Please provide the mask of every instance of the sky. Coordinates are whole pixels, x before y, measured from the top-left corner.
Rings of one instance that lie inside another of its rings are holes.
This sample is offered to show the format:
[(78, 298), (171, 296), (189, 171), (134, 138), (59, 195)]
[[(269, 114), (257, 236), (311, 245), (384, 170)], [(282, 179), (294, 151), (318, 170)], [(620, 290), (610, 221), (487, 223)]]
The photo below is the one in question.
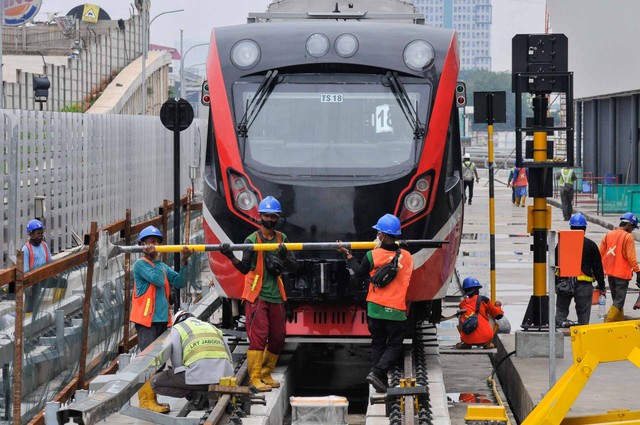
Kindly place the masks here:
[[(179, 2), (172, 0), (151, 0), (151, 18), (162, 12), (183, 8), (183, 12), (164, 15), (158, 18), (151, 27), (150, 43), (179, 48), (180, 29), (184, 29), (184, 42), (185, 50), (193, 45), (209, 41), (211, 27), (245, 24), (248, 12), (264, 12), (271, 0), (183, 0)], [(492, 39), (491, 50), (492, 58), (492, 71), (509, 71), (511, 66), (511, 38), (517, 33), (540, 33), (544, 31), (544, 8), (545, 0), (492, 0), (493, 8)], [(91, 3), (103, 7), (110, 15), (112, 19), (129, 18), (132, 1), (120, 0), (90, 0)], [(66, 14), (71, 8), (80, 4), (77, 0), (44, 0), (38, 19), (46, 19), (47, 13), (55, 13)], [(206, 47), (193, 49), (185, 59), (185, 67), (197, 65), (206, 60)]]

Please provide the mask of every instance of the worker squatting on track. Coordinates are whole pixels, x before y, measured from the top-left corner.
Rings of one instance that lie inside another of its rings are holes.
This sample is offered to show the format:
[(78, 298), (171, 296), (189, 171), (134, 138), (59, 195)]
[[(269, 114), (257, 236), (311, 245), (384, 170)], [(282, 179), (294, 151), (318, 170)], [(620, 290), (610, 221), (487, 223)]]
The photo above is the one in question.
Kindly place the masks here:
[(230, 350), (223, 337), (223, 333), (212, 324), (195, 318), (192, 314), (185, 311), (178, 311), (175, 316), (170, 334), (171, 350), (170, 354), (172, 369), (165, 370), (152, 378), (151, 385), (156, 394), (179, 398), (185, 398), (191, 402), (193, 410), (202, 410), (209, 407), (207, 394), (209, 385), (219, 383), (222, 376), (232, 376), (234, 371)]
[(245, 243), (255, 244), (264, 243), (279, 243), (278, 251), (245, 251), (241, 260), (235, 257), (228, 244), (220, 250), (232, 263), (236, 269), (246, 276), (242, 298), (245, 302), (245, 307), (247, 334), (250, 344), (247, 353), (248, 370), (251, 384), (260, 391), (269, 391), (280, 386), (279, 382), (272, 378), (271, 373), (275, 367), (280, 353), (284, 347), (286, 334), (285, 309), (286, 295), (284, 285), (280, 276), (283, 271), (295, 272), (297, 265), (294, 255), (286, 249), (287, 238), (284, 233), (274, 230), (282, 212), (280, 202), (272, 196), (267, 196), (260, 203), (258, 209), (261, 221), (261, 228), (247, 237)]
[(498, 323), (492, 327), (489, 321), (489, 315), (497, 320), (501, 319), (504, 313), (501, 307), (502, 303), (499, 300), (494, 303), (488, 298), (480, 294), (479, 290), (483, 287), (477, 279), (472, 277), (466, 277), (463, 282), (463, 290), (465, 294), (465, 298), (459, 303), (459, 310), (465, 310), (465, 313), (460, 316), (458, 328), (461, 340), (455, 347), (459, 349), (469, 349), (476, 345), (481, 346), (486, 349), (494, 348), (493, 339), (498, 330)]
[[(378, 231), (377, 238), (380, 246), (367, 252), (360, 264), (349, 250), (343, 247), (338, 249), (345, 257), (358, 278), (363, 279), (370, 277), (369, 289), (366, 300), (367, 304), (368, 327), (372, 338), (372, 368), (366, 379), (377, 392), (386, 392), (388, 385), (387, 372), (401, 359), (403, 339), (406, 333), (407, 315), (406, 296), (414, 266), (412, 256), (408, 251), (398, 248), (396, 238), (401, 235), (401, 224), (399, 218), (387, 213), (372, 227)], [(387, 273), (391, 269), (396, 271)]]
[[(153, 226), (148, 226), (139, 234), (139, 243), (145, 247), (143, 257), (136, 261), (134, 269), (135, 288), (133, 294), (130, 321), (135, 323), (140, 351), (144, 351), (149, 345), (167, 330), (171, 323), (170, 298), (170, 287), (181, 288), (187, 284), (187, 267), (183, 267), (179, 273), (175, 271), (158, 259), (159, 253), (155, 250), (156, 246), (162, 244), (163, 236), (159, 229)], [(167, 413), (171, 410), (168, 404), (158, 404), (155, 393), (148, 380), (138, 392), (141, 408), (161, 413)], [(192, 252), (184, 246), (181, 256), (181, 263), (186, 266)]]

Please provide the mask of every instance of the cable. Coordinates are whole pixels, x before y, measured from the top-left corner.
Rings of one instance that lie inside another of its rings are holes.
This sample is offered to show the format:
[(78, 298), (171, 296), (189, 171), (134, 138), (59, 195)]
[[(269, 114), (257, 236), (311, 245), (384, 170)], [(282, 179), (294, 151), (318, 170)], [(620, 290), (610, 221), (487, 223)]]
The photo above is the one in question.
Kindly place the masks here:
[(496, 364), (491, 373), (487, 379), (487, 382), (493, 393), (494, 397), (499, 405), (505, 409), (505, 415), (507, 419), (506, 425), (512, 425), (509, 419), (509, 415), (507, 414), (505, 405), (500, 396), (497, 389), (497, 385), (493, 377), (496, 372), (498, 367), (507, 359), (512, 355), (517, 354), (515, 350), (506, 355), (500, 360)]

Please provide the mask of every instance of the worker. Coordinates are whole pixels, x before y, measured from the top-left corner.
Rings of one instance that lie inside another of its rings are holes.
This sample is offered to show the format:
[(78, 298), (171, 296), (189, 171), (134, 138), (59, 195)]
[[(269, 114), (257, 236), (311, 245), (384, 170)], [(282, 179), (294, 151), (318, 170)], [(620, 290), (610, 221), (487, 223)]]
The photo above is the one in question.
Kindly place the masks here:
[[(471, 277), (466, 277), (463, 282), (463, 291), (465, 296), (459, 305), (459, 310), (465, 310), (464, 314), (460, 315), (459, 320), (458, 330), (460, 334), (461, 341), (454, 346), (458, 349), (469, 349), (473, 346), (481, 346), (485, 349), (491, 349), (495, 347), (492, 341), (498, 329), (498, 324), (492, 327), (488, 320), (490, 316), (499, 321), (503, 316), (502, 304), (499, 300), (494, 303), (488, 298), (480, 294), (479, 291), (482, 287), (478, 279)], [(467, 326), (474, 322), (474, 326)], [(466, 320), (470, 322), (465, 325)]]
[(609, 286), (612, 300), (612, 304), (605, 318), (605, 322), (620, 321), (624, 319), (623, 309), (630, 280), (634, 270), (636, 274), (636, 285), (640, 286), (640, 269), (637, 259), (634, 239), (631, 233), (638, 228), (638, 219), (635, 214), (628, 212), (620, 217), (619, 228), (610, 231), (605, 235), (600, 244), (599, 249), (602, 259), (604, 274), (608, 276)]
[[(366, 299), (367, 304), (368, 328), (372, 338), (372, 367), (365, 380), (379, 393), (386, 392), (388, 385), (387, 373), (391, 367), (397, 364), (401, 357), (403, 341), (406, 333), (407, 313), (406, 296), (414, 265), (412, 255), (406, 250), (400, 249), (396, 243), (397, 237), (401, 235), (401, 222), (396, 216), (389, 214), (384, 214), (372, 228), (378, 231), (376, 241), (379, 246), (367, 252), (360, 264), (347, 248), (341, 247), (337, 250), (344, 255), (355, 275), (360, 279), (371, 278)], [(377, 279), (384, 271), (389, 269), (389, 265), (394, 265), (397, 274), (385, 285), (377, 283)]]
[[(606, 290), (601, 256), (597, 244), (585, 236), (583, 240), (581, 267), (582, 274), (576, 277), (562, 277), (556, 276), (556, 326), (560, 328), (567, 328), (572, 326), (589, 324), (593, 291), (593, 282), (597, 280), (599, 292), (602, 296), (606, 295)], [(586, 233), (587, 223), (586, 218), (580, 212), (570, 216), (570, 230), (581, 230)], [(575, 308), (578, 320), (577, 324), (567, 320), (572, 297), (575, 301)]]
[(526, 203), (528, 180), (528, 170), (524, 167), (515, 167), (513, 174), (513, 179), (511, 183), (515, 193), (515, 200), (514, 205), (516, 206), (521, 205), (519, 206), (526, 207)]
[(569, 221), (572, 214), (572, 206), (574, 195), (574, 189), (575, 175), (574, 170), (568, 167), (564, 167), (556, 174), (556, 179), (558, 182), (562, 207), (563, 217), (565, 221)]
[[(51, 253), (50, 249), (44, 240), (44, 225), (40, 220), (32, 219), (27, 224), (26, 229), (29, 239), (22, 248), (23, 256), (23, 272), (26, 273), (44, 265), (51, 261)], [(42, 295), (43, 285), (37, 283), (25, 289), (25, 316), (30, 317), (34, 313), (38, 313)]]
[(157, 394), (177, 398), (185, 398), (191, 402), (193, 410), (202, 410), (208, 408), (208, 385), (213, 384), (218, 384), (223, 376), (233, 376), (234, 372), (231, 353), (221, 331), (211, 324), (196, 318), (189, 312), (181, 310), (175, 314), (170, 334), (170, 355), (172, 368), (164, 371), (154, 376), (151, 381), (151, 387)]
[[(172, 269), (158, 258), (159, 254), (155, 247), (163, 243), (163, 236), (160, 230), (153, 226), (147, 226), (139, 234), (139, 244), (144, 246), (143, 255), (134, 265), (135, 289), (133, 293), (130, 321), (134, 323), (137, 333), (140, 352), (144, 351), (147, 347), (167, 330), (171, 322), (171, 315), (169, 298), (170, 294), (170, 287), (181, 288), (186, 285), (188, 267), (182, 267), (179, 273)], [(138, 392), (140, 408), (160, 413), (168, 413), (170, 409), (169, 404), (158, 404), (155, 393), (148, 380)], [(186, 246), (182, 248), (181, 261), (183, 266), (188, 265), (188, 259), (192, 252)]]
[(276, 365), (279, 356), (284, 347), (286, 334), (285, 310), (286, 294), (281, 275), (285, 271), (291, 273), (296, 271), (297, 265), (294, 255), (283, 245), (289, 241), (285, 234), (275, 229), (282, 211), (280, 202), (272, 196), (266, 196), (260, 203), (258, 207), (261, 223), (260, 229), (246, 237), (244, 244), (278, 243), (278, 248), (274, 251), (245, 251), (240, 261), (225, 243), (221, 248), (221, 253), (230, 259), (235, 268), (245, 275), (245, 285), (242, 297), (245, 302), (246, 325), (249, 342), (247, 353), (248, 370), (251, 384), (259, 391), (270, 391), (281, 384), (270, 376)]
[(471, 205), (473, 196), (474, 180), (479, 183), (479, 178), (476, 165), (471, 161), (470, 153), (465, 153), (463, 157), (462, 168), (462, 172), (464, 188), (465, 195), (468, 187), (468, 204)]

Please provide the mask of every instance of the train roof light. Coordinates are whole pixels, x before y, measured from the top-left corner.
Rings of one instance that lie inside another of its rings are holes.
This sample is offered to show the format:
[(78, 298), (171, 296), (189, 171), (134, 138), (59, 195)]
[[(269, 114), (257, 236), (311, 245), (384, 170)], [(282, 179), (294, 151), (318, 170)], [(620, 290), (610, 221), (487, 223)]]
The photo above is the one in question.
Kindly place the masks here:
[(339, 56), (346, 58), (353, 56), (357, 52), (359, 45), (357, 38), (354, 35), (346, 33), (348, 34), (343, 34), (338, 37), (335, 42), (335, 49)]
[(326, 35), (319, 33), (315, 33), (308, 38), (306, 42), (306, 49), (309, 54), (314, 57), (318, 58), (324, 56), (328, 52), (330, 44), (328, 37)]
[(403, 55), (405, 64), (411, 69), (415, 71), (421, 71), (423, 70), (433, 63), (435, 54), (432, 46), (427, 42), (423, 40), (414, 40), (405, 47)]
[(252, 40), (246, 39), (238, 42), (234, 45), (231, 51), (231, 60), (236, 67), (240, 69), (249, 69), (255, 66), (260, 59), (261, 52), (257, 43)]

